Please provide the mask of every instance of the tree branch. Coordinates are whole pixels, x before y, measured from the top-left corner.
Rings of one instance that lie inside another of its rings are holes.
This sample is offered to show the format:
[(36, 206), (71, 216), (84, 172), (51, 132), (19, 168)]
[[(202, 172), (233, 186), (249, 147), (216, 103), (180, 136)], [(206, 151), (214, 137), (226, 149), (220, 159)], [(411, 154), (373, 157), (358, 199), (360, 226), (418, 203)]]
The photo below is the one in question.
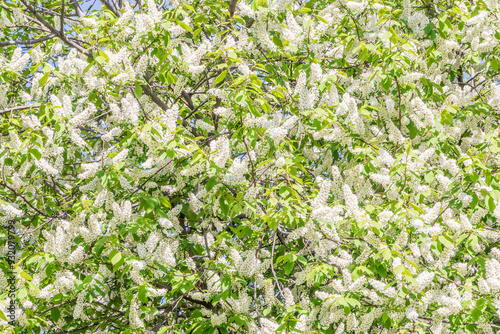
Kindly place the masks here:
[(398, 81), (397, 76), (395, 76), (395, 80), (397, 85), (398, 95), (398, 99), (399, 117), (399, 122), (398, 126), (400, 132), (401, 131), (402, 121), (401, 103), (401, 95), (400, 86)]
[(24, 196), (20, 194), (16, 191), (10, 187), (6, 184), (2, 182), (1, 181), (0, 185), (8, 189), (14, 193), (14, 195), (21, 197), (27, 205), (37, 212), (39, 214), (46, 217), (52, 218), (54, 217), (51, 217), (45, 213), (41, 211), (32, 205), (30, 201), (27, 200)]
[(70, 2), (73, 6), (75, 9), (75, 13), (76, 11), (77, 16), (81, 18), (85, 16), (79, 5), (78, 0), (71, 0)]
[(110, 3), (106, 0), (102, 0), (102, 1), (107, 8), (112, 11), (115, 16), (120, 17), (121, 15), (121, 13), (117, 11), (114, 7), (114, 6), (110, 5), (112, 4)]
[[(150, 96), (154, 103), (158, 105), (163, 111), (167, 111), (169, 109), (166, 103), (162, 100), (155, 94), (154, 93), (149, 86), (150, 85), (141, 85), (144, 94)], [(190, 129), (190, 132), (196, 137), (200, 137), (204, 135), (199, 133), (198, 133), (195, 128), (191, 126), (188, 122), (180, 117), (179, 116), (179, 120), (181, 120), (182, 124), (186, 129)]]
[(26, 105), (25, 106), (21, 106), (9, 108), (8, 109), (0, 110), (0, 114), (8, 113), (11, 112), (21, 110), (32, 108), (38, 108), (41, 106)]
[[(15, 234), (12, 236), (19, 236), (32, 233), (38, 230), (45, 225), (49, 223), (54, 219), (52, 217), (51, 219), (44, 223), (39, 226), (33, 230), (21, 233)], [(7, 238), (10, 236), (1, 236), (0, 238)]]
[(65, 4), (65, 0), (62, 0), (61, 14), (60, 17), (60, 34), (63, 34), (64, 32), (64, 18)]
[(39, 22), (48, 29), (54, 34), (56, 35), (63, 41), (70, 46), (75, 48), (76, 50), (90, 58), (94, 58), (91, 52), (85, 49), (81, 46), (73, 42), (65, 36), (65, 34), (60, 32), (36, 12), (35, 8), (30, 5), (26, 0), (20, 0), (26, 6), (28, 10), (37, 20)]
[(35, 39), (26, 40), (22, 40), (10, 41), (0, 42), (0, 47), (3, 47), (11, 45), (30, 45), (42, 42), (53, 38), (57, 35), (53, 34), (52, 34), (47, 35), (47, 36)]
[(229, 6), (230, 19), (232, 17), (233, 17), (236, 7), (238, 0), (231, 0)]

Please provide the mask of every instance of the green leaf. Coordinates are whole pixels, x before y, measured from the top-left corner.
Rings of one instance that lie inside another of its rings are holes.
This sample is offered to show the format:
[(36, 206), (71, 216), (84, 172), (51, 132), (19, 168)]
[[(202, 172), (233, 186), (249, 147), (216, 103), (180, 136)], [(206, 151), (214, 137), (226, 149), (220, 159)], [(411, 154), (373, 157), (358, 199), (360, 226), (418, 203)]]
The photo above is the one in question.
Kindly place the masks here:
[(40, 160), (42, 157), (41, 153), (35, 148), (32, 148), (29, 150), (33, 157), (34, 157), (38, 160)]
[(17, 297), (21, 300), (25, 299), (27, 297), (28, 293), (28, 289), (27, 288), (23, 288), (18, 291), (18, 295)]
[(191, 6), (187, 4), (183, 3), (182, 2), (183, 7), (184, 7), (189, 10), (193, 12), (196, 12), (194, 8)]
[(382, 318), (384, 328), (389, 329), (392, 327), (392, 321), (390, 317), (384, 311)]
[(369, 50), (366, 48), (365, 47), (361, 53), (360, 53), (358, 58), (360, 62), (360, 63), (364, 63), (367, 58), (368, 58), (369, 54)]
[(441, 115), (441, 122), (442, 124), (453, 125), (453, 117), (448, 110), (444, 110)]
[(94, 59), (100, 64), (102, 64), (107, 61), (106, 60), (103, 56), (98, 56)]
[(491, 67), (494, 71), (498, 71), (500, 67), (499, 61), (496, 59), (494, 58), (490, 60), (490, 63)]
[(177, 82), (177, 78), (173, 73), (169, 72), (168, 71), (166, 75), (167, 83), (171, 84), (175, 84)]
[(60, 314), (61, 316), (59, 308), (55, 307), (51, 309), (51, 317), (54, 322), (57, 322), (60, 318)]
[(347, 303), (354, 307), (358, 307), (361, 306), (360, 302), (357, 300), (353, 298), (347, 297), (343, 298), (347, 301)]
[(136, 84), (135, 91), (134, 89), (135, 96), (138, 98), (136, 99), (140, 99), (142, 95), (143, 90), (141, 85), (140, 84)]
[(276, 45), (280, 47), (283, 47), (283, 44), (280, 38), (276, 36), (273, 36), (272, 40), (274, 43)]
[(294, 265), (294, 263), (292, 262), (290, 262), (286, 264), (284, 268), (285, 269), (285, 273), (288, 275), (290, 274), (293, 269)]
[(153, 198), (144, 196), (141, 196), (140, 201), (141, 206), (145, 211), (147, 213), (154, 211), (156, 204), (159, 204), (159, 201)]
[(390, 260), (391, 258), (391, 252), (389, 248), (385, 248), (381, 251), (382, 257), (386, 260)]
[(141, 302), (146, 303), (147, 303), (147, 290), (145, 286), (144, 285), (140, 285), (138, 289), (138, 298)]
[(113, 249), (109, 255), (109, 258), (110, 260), (113, 265), (117, 264), (122, 258), (122, 256), (121, 252), (120, 252), (115, 249), (114, 250)]
[(404, 265), (400, 265), (396, 267), (393, 271), (394, 274), (399, 274), (404, 272), (406, 268), (405, 269)]
[(51, 298), (50, 302), (53, 304), (57, 304), (61, 303), (63, 299), (63, 294), (61, 293), (56, 294), (54, 297)]
[(26, 280), (28, 281), (32, 281), (32, 277), (24, 271), (22, 271), (20, 275)]
[(226, 197), (223, 197), (219, 199), (220, 205), (221, 208), (223, 213), (228, 214), (229, 212), (229, 206), (228, 201)]
[(270, 218), (268, 222), (268, 224), (269, 228), (273, 230), (274, 231), (276, 231), (279, 225), (279, 221), (278, 220), (274, 218)]
[(83, 281), (83, 284), (86, 285), (88, 285), (91, 281), (92, 283), (93, 277), (92, 275), (91, 275), (89, 275), (85, 277)]
[(342, 306), (348, 306), (348, 304), (345, 299), (344, 297), (337, 297), (336, 300), (337, 303)]
[(185, 30), (191, 32), (193, 31), (191, 27), (184, 22), (179, 20), (177, 20), (176, 23)]
[(35, 293), (39, 293), (40, 291), (39, 287), (34, 284), (30, 281), (28, 281), (28, 286), (29, 284), (30, 290), (36, 291), (35, 292)]
[(329, 22), (325, 19), (322, 17), (318, 15), (316, 15), (316, 18), (320, 21), (326, 24), (329, 24)]
[(446, 238), (442, 235), (440, 236), (438, 237), (440, 238), (438, 238), (441, 243), (447, 247), (450, 247), (452, 244), (452, 242), (451, 242)]
[(492, 197), (490, 196), (486, 196), (485, 199), (485, 201), (487, 205), (490, 212), (493, 212), (495, 210), (496, 206)]
[(377, 267), (377, 273), (381, 276), (385, 278), (386, 276), (387, 278), (387, 272), (386, 268), (382, 265), (381, 265)]
[(215, 85), (223, 81), (226, 76), (227, 72), (225, 69), (219, 76), (218, 75), (214, 81), (214, 85)]
[(428, 172), (425, 176), (424, 178), (427, 183), (431, 183), (433, 182), (435, 178), (433, 173), (432, 172)]
[(261, 108), (266, 112), (269, 113), (271, 112), (271, 108), (269, 104), (265, 100), (261, 99), (257, 99), (256, 101), (257, 101), (261, 104)]
[(490, 193), (491, 197), (496, 201), (500, 200), (500, 191), (496, 190), (492, 190)]
[(479, 319), (483, 312), (479, 308), (475, 308), (471, 313), (471, 318), (472, 322), (476, 322)]
[(50, 73), (45, 73), (45, 75), (38, 81), (38, 85), (40, 86), (44, 86), (47, 82), (49, 78)]
[(215, 185), (217, 183), (216, 178), (215, 176), (214, 176), (210, 178), (205, 185), (206, 190), (207, 192), (211, 190)]
[(168, 198), (164, 196), (159, 196), (158, 198), (160, 203), (164, 206), (170, 209), (172, 208), (171, 204)]
[(470, 208), (473, 209), (475, 208), (479, 201), (479, 199), (477, 195), (478, 194), (473, 193), (472, 196), (472, 200), (470, 204)]
[(386, 77), (385, 79), (381, 81), (381, 85), (386, 91), (389, 90), (392, 84), (392, 82), (390, 78), (391, 77)]
[(108, 61), (110, 60), (108, 55), (102, 50), (98, 50), (100, 51), (98, 52), (99, 56), (103, 57), (106, 62), (110, 62)]

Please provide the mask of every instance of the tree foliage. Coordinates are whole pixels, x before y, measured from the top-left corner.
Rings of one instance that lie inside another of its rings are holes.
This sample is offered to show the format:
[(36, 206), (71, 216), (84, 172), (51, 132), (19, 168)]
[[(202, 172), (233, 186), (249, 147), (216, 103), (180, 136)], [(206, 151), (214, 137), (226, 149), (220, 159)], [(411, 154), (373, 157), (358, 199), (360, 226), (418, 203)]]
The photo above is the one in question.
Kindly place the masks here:
[[(497, 1), (387, 0), (346, 1), (238, 0), (135, 1), (101, 0), (101, 9), (84, 0), (11, 0), (0, 2), (0, 223), (15, 222), (16, 259), (14, 264), (16, 325), (7, 324), (10, 270), (5, 257), (0, 264), (1, 305), (0, 322), (5, 332), (28, 333), (304, 333), (491, 333), (500, 328), (500, 255), (499, 112), (499, 14)], [(4, 255), (8, 253), (8, 230), (1, 229), (0, 243)]]

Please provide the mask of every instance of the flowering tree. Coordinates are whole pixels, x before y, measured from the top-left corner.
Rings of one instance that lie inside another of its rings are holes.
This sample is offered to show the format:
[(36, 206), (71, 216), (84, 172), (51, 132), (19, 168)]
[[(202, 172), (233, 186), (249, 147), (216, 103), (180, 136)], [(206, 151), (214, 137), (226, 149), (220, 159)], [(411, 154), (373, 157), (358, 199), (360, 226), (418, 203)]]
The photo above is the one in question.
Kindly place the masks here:
[[(11, 0), (0, 3), (0, 168), (0, 219), (3, 226), (14, 224), (12, 229), (1, 229), (0, 322), (4, 333), (155, 333), (491, 333), (500, 327), (500, 185), (496, 175), (500, 164), (499, 120), (500, 88), (494, 78), (499, 74), (500, 13), (496, 1), (346, 1), (236, 0), (143, 1), (101, 0), (100, 10), (81, 0)], [(10, 249), (15, 256), (12, 267), (6, 257)]]

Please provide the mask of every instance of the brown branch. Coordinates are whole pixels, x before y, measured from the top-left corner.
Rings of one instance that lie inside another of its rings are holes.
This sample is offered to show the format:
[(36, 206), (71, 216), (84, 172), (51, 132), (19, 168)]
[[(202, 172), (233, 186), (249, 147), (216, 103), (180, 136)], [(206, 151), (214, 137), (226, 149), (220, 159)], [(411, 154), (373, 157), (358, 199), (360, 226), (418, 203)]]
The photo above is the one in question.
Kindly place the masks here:
[(159, 168), (156, 172), (147, 179), (134, 191), (126, 198), (129, 198), (140, 190), (145, 184), (162, 170), (168, 166), (174, 159), (171, 159), (170, 161), (166, 163), (163, 167)]
[(29, 201), (22, 195), (17, 192), (6, 184), (2, 182), (1, 181), (0, 185), (8, 189), (14, 193), (14, 195), (21, 197), (28, 206), (29, 206), (39, 214), (46, 217), (52, 218), (54, 217), (51, 217), (45, 213), (41, 211), (32, 205), (30, 201)]
[(68, 304), (72, 302), (76, 301), (76, 299), (73, 299), (68, 301), (52, 306), (54, 307), (49, 308), (41, 313), (39, 314), (42, 315), (50, 311), (55, 308)]
[[(247, 155), (251, 164), (252, 172), (251, 176), (254, 184), (256, 182), (255, 177), (255, 167), (250, 154), (248, 146), (246, 141), (246, 137), (243, 137), (243, 142), (245, 146), (247, 153)], [(241, 120), (241, 121), (243, 125), (243, 121), (241, 117), (240, 116)]]
[(63, 331), (56, 333), (59, 334), (72, 333), (81, 331), (81, 330), (89, 328), (100, 324), (99, 322), (95, 322), (88, 325), (77, 328), (72, 330)]
[(106, 0), (102, 0), (102, 1), (108, 9), (112, 11), (115, 16), (119, 17), (121, 16), (120, 12), (119, 12)]
[(53, 34), (46, 35), (48, 36), (35, 39), (26, 40), (22, 40), (10, 41), (0, 42), (0, 47), (10, 46), (11, 45), (29, 45), (38, 43), (43, 42), (47, 40), (49, 40), (55, 37), (57, 35)]
[(204, 101), (200, 104), (200, 105), (193, 109), (192, 112), (182, 119), (184, 120), (188, 119), (190, 117), (195, 113), (205, 104), (210, 100), (208, 99)]
[[(48, 221), (42, 224), (35, 229), (33, 230), (21, 233), (15, 234), (12, 236), (19, 236), (32, 233), (38, 230), (45, 225), (49, 223), (53, 220), (53, 218)], [(7, 238), (10, 236), (1, 236), (0, 238)]]
[(213, 310), (214, 308), (210, 303), (203, 301), (199, 301), (201, 300), (194, 299), (188, 296), (185, 296), (182, 298), (187, 300), (203, 306), (208, 309)]
[(63, 41), (70, 46), (75, 48), (76, 50), (90, 58), (94, 58), (91, 52), (86, 50), (81, 46), (73, 42), (65, 36), (65, 34), (60, 32), (36, 12), (35, 8), (30, 5), (27, 0), (20, 0), (26, 6), (28, 10), (37, 20), (39, 22), (48, 29), (54, 34), (56, 35)]
[(105, 308), (116, 312), (120, 314), (124, 314), (125, 312), (119, 310), (111, 307), (103, 303), (95, 301), (91, 302), (98, 305), (99, 305)]
[(401, 130), (402, 115), (401, 108), (401, 95), (400, 86), (398, 81), (397, 76), (395, 76), (395, 80), (397, 85), (398, 94), (398, 98), (399, 116), (399, 123), (398, 125), (400, 132)]
[(187, 106), (192, 110), (194, 109), (194, 105), (190, 94), (184, 90), (182, 90), (181, 95), (183, 96), (187, 103)]
[(230, 19), (232, 17), (233, 17), (236, 7), (238, 0), (231, 0), (229, 6)]
[(274, 268), (274, 252), (275, 248), (276, 238), (277, 231), (275, 229), (274, 234), (272, 247), (271, 262), (271, 268), (272, 272), (277, 284), (277, 286), (281, 296), (284, 298), (284, 295), (281, 288), (276, 274)]
[(60, 34), (64, 34), (64, 18), (65, 4), (65, 0), (62, 0), (61, 14), (60, 17)]
[(81, 18), (85, 16), (79, 5), (78, 0), (71, 0), (71, 3), (75, 9), (75, 13), (76, 11), (77, 16)]
[(26, 105), (25, 106), (21, 106), (9, 108), (2, 110), (0, 110), (0, 114), (8, 113), (11, 112), (21, 110), (32, 108), (38, 108), (41, 106)]
[[(143, 89), (143, 93), (149, 96), (155, 104), (157, 104), (163, 111), (167, 111), (169, 109), (166, 103), (162, 100), (153, 92), (149, 86), (149, 85), (144, 84), (146, 85), (141, 85), (142, 89)], [(182, 124), (185, 128), (190, 129), (190, 132), (196, 137), (200, 137), (204, 135), (199, 133), (198, 133), (195, 128), (191, 126), (188, 122), (180, 117), (179, 116), (179, 120), (181, 120)]]

